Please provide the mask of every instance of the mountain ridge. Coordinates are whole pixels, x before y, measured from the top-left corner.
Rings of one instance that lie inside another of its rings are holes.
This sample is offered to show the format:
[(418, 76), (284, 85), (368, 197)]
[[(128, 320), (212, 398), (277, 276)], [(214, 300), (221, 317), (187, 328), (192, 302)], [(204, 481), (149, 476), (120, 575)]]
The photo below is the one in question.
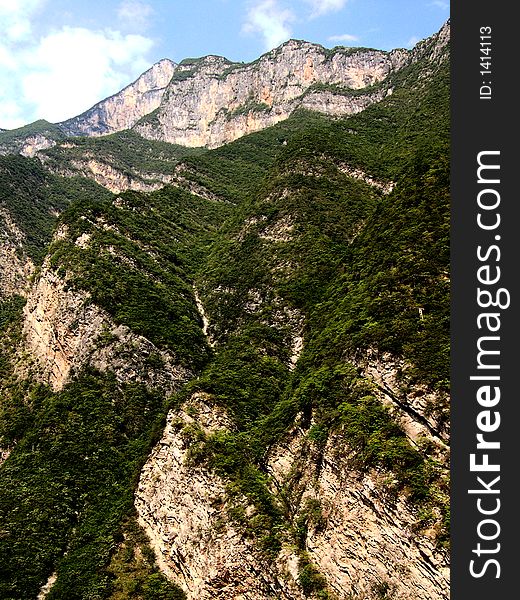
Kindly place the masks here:
[[(165, 58), (157, 62), (133, 82), (120, 91), (97, 103), (82, 114), (49, 126), (53, 132), (50, 136), (42, 132), (34, 139), (20, 131), (19, 140), (10, 146), (0, 139), (0, 153), (14, 151), (31, 156), (40, 150), (54, 145), (58, 136), (100, 136), (131, 128), (144, 137), (192, 147), (203, 146), (213, 148), (283, 120), (298, 108), (306, 108), (338, 116), (353, 114), (382, 99), (386, 93), (391, 93), (391, 84), (375, 93), (369, 89), (375, 83), (383, 83), (391, 73), (418, 59), (427, 47), (433, 45), (438, 53), (449, 42), (449, 19), (438, 32), (416, 44), (413, 50), (397, 49), (388, 51), (366, 48), (338, 46), (329, 49), (317, 43), (291, 39), (249, 63), (231, 61), (225, 57), (214, 55), (183, 59), (179, 64)], [(263, 83), (254, 72), (257, 66), (264, 72), (287, 54), (288, 62), (284, 72), (274, 78), (291, 77), (291, 73), (302, 72), (291, 85), (297, 89), (273, 99), (272, 81), (267, 80)], [(343, 63), (338, 73), (329, 80), (315, 71), (322, 61)], [(224, 94), (218, 106), (210, 106), (215, 102), (204, 99), (210, 85), (212, 98)], [(215, 80), (223, 84), (228, 77), (233, 78), (229, 92), (215, 86)], [(237, 75), (251, 72), (252, 82), (236, 82)], [(337, 86), (332, 90), (312, 90), (314, 84)], [(305, 61), (294, 56), (296, 49), (305, 53)], [(368, 90), (366, 96), (353, 93), (364, 89)], [(191, 103), (194, 93), (198, 99), (198, 104)], [(202, 80), (197, 84), (189, 85), (197, 77)], [(186, 103), (193, 104), (186, 110), (181, 109)], [(11, 130), (10, 137), (16, 136), (16, 130)], [(211, 72), (201, 73), (207, 66)], [(352, 58), (342, 62), (341, 57)]]
[[(211, 149), (186, 147), (145, 139), (132, 130), (94, 137), (62, 137), (32, 157), (0, 156), (0, 519), (0, 598), (63, 600), (383, 600), (447, 600), (449, 596), (449, 43), (447, 35), (417, 45), (414, 60), (366, 90), (321, 83), (310, 92), (356, 98), (390, 85), (393, 91), (358, 113), (340, 116), (299, 109), (278, 123)], [(197, 61), (191, 58), (179, 71), (175, 89), (188, 85)], [(219, 86), (220, 58), (198, 65)], [(305, 78), (305, 49), (294, 49), (304, 57), (298, 77)]]

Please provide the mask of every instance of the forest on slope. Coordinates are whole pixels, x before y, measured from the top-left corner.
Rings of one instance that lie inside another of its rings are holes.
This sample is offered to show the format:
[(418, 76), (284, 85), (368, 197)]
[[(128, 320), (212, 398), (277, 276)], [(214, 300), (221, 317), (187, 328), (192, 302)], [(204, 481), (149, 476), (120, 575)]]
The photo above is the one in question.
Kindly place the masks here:
[[(228, 518), (253, 541), (267, 561), (275, 561), (287, 539), (297, 550), (300, 593), (313, 598), (337, 598), (306, 546), (307, 530), (324, 518), (319, 502), (303, 505), (297, 498), (297, 474), (283, 491), (274, 491), (265, 456), (298, 425), (307, 435), (316, 462), (330, 439), (341, 445), (340, 453), (351, 457), (349, 469), (386, 473), (388, 502), (399, 495), (414, 508), (416, 532), (430, 531), (440, 552), (444, 552), (449, 540), (448, 472), (447, 467), (449, 364), (449, 68), (447, 50), (439, 57), (426, 56), (393, 75), (393, 93), (359, 114), (340, 119), (300, 110), (286, 121), (216, 149), (196, 151), (152, 144), (161, 163), (180, 167), (184, 178), (207, 192), (205, 197), (173, 185), (148, 193), (132, 191), (113, 194), (88, 179), (50, 174), (37, 159), (0, 156), (0, 215), (9, 243), (7, 216), (23, 234), (16, 246), (19, 258), (35, 264), (29, 293), (3, 294), (0, 298), (0, 447), (9, 455), (0, 468), (0, 599), (34, 599), (53, 573), (58, 576), (46, 599), (177, 599), (186, 593), (162, 574), (135, 517), (134, 494), (144, 462), (161, 436), (167, 414), (198, 393), (225, 412), (233, 426), (209, 435), (196, 425), (184, 432), (193, 465), (202, 466), (225, 480), (229, 496)], [(97, 333), (88, 357), (71, 370), (62, 387), (55, 384), (24, 344), (31, 299), (44, 280), (77, 297), (103, 315), (105, 326)], [(399, 394), (394, 403), (420, 420), (432, 436), (412, 441), (378, 392), (366, 367), (372, 357), (396, 367)], [(135, 134), (125, 133), (80, 142), (140, 168), (140, 142)], [(405, 399), (420, 388), (429, 400), (423, 415)], [(130, 363), (133, 375), (123, 378), (109, 365), (117, 349), (118, 370)], [(392, 598), (392, 591), (381, 581), (372, 598)], [(179, 376), (167, 385), (153, 384), (170, 376), (169, 365), (175, 364)], [(65, 164), (70, 159), (51, 148), (47, 159)], [(104, 368), (97, 356), (111, 356)], [(146, 354), (133, 357), (143, 346), (147, 339)]]

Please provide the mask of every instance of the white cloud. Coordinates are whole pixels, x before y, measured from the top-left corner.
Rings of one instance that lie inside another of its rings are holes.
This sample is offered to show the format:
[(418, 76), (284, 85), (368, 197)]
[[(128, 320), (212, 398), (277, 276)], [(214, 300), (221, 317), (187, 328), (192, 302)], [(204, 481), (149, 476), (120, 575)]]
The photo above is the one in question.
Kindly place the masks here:
[(147, 56), (153, 44), (152, 40), (141, 35), (125, 34), (110, 29), (96, 30), (79, 27), (65, 27), (50, 32), (40, 38), (27, 34), (36, 15), (36, 10), (43, 5), (44, 0), (0, 0), (0, 105), (0, 127), (14, 128), (41, 118), (54, 122), (65, 120), (82, 112), (103, 98), (116, 92), (129, 83), (150, 66), (150, 61)]
[(281, 7), (276, 0), (263, 0), (251, 7), (247, 15), (246, 21), (243, 26), (242, 31), (245, 33), (258, 33), (263, 36), (265, 44), (265, 48), (269, 50), (288, 40), (291, 36), (290, 23), (295, 20), (295, 15), (291, 10)]
[(348, 0), (305, 0), (311, 7), (311, 18), (315, 18), (321, 16), (334, 12), (337, 12), (344, 8)]
[(139, 0), (123, 0), (117, 10), (117, 15), (120, 20), (125, 26), (129, 26), (135, 29), (142, 29), (148, 27), (150, 17), (154, 14), (154, 9), (148, 4)]
[(22, 89), (24, 100), (34, 106), (37, 114), (52, 122), (59, 121), (77, 114), (124, 86), (132, 76), (131, 72), (138, 74), (146, 69), (149, 64), (144, 58), (153, 43), (141, 35), (123, 35), (116, 31), (93, 31), (88, 29), (64, 27), (61, 31), (44, 37), (25, 62), (27, 70), (22, 79)]
[(408, 41), (406, 46), (407, 48), (411, 48), (415, 46), (420, 40), (422, 38), (420, 38), (416, 36), (412, 36)]
[(349, 34), (343, 34), (339, 35), (335, 35), (328, 37), (328, 41), (335, 42), (354, 42), (359, 41), (359, 37), (355, 35)]
[(448, 10), (450, 7), (450, 2), (446, 0), (433, 0), (433, 2), (431, 2), (431, 6), (434, 6), (444, 11)]
[(36, 11), (44, 5), (45, 0), (0, 0), (0, 37), (1, 43), (15, 43), (21, 41), (30, 37), (31, 31), (31, 18)]

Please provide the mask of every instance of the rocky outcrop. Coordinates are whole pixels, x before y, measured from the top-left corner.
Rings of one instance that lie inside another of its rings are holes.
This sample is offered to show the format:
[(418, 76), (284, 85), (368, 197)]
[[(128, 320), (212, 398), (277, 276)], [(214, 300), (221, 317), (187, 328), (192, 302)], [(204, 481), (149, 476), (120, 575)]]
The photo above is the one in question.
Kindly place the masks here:
[(170, 412), (162, 438), (153, 451), (142, 471), (135, 499), (139, 520), (149, 537), (160, 567), (167, 576), (185, 590), (188, 600), (207, 600), (211, 599), (232, 600), (261, 600), (265, 598), (304, 599), (295, 581), (294, 569), (290, 566), (298, 559), (287, 549), (278, 563), (268, 563), (255, 546), (254, 541), (246, 537), (229, 519), (226, 486), (224, 481), (204, 467), (190, 464), (189, 457), (189, 437), (198, 431), (205, 435), (231, 428), (232, 424), (222, 410), (212, 405), (209, 396), (200, 393), (195, 395), (180, 410)]
[(83, 114), (58, 124), (60, 128), (67, 136), (94, 136), (112, 133), (131, 128), (139, 119), (155, 110), (160, 104), (162, 97), (175, 69), (175, 63), (167, 59), (163, 59), (154, 65), (134, 82), (116, 94), (100, 102)]
[[(292, 40), (249, 64), (231, 63), (222, 57), (208, 56), (193, 62), (182, 63), (177, 67), (159, 108), (150, 118), (144, 118), (134, 129), (145, 137), (190, 146), (205, 146), (213, 148), (286, 119), (298, 107), (337, 115), (353, 114), (382, 99), (388, 92), (382, 89), (365, 94), (349, 94), (348, 89), (359, 90), (381, 82), (392, 72), (402, 67), (408, 61), (408, 52), (403, 50), (389, 52), (340, 48), (330, 51), (318, 45), (300, 41)], [(346, 88), (343, 93), (338, 93), (338, 86)]]
[[(68, 288), (66, 281), (44, 265), (41, 275), (29, 295), (24, 311), (24, 329), (25, 347), (33, 361), (37, 377), (58, 391), (87, 364), (102, 371), (112, 371), (121, 383), (126, 382), (139, 383), (171, 393), (179, 385), (190, 379), (191, 373), (178, 365), (171, 354), (158, 348), (147, 339), (134, 333), (127, 326), (114, 324), (107, 313), (89, 301), (88, 294)], [(89, 242), (85, 239), (77, 239), (78, 246)]]
[(56, 145), (56, 141), (47, 137), (42, 134), (35, 134), (24, 139), (23, 143), (19, 150), (19, 154), (28, 157), (33, 157), (41, 150), (47, 149)]
[(0, 295), (8, 296), (14, 294), (25, 295), (27, 291), (29, 276), (34, 272), (34, 265), (30, 258), (25, 255), (23, 248), (25, 237), (24, 233), (19, 229), (6, 209), (0, 208)]
[(106, 160), (98, 158), (90, 152), (86, 152), (81, 158), (71, 160), (66, 166), (58, 167), (50, 166), (44, 155), (40, 155), (41, 162), (55, 174), (66, 177), (82, 176), (92, 180), (114, 193), (120, 193), (128, 190), (148, 192), (160, 189), (169, 183), (174, 183), (174, 176), (161, 173), (137, 172), (124, 171), (111, 164)]
[(423, 384), (408, 382), (405, 373), (410, 366), (402, 359), (392, 356), (389, 352), (380, 353), (372, 348), (361, 356), (354, 357), (353, 361), (363, 375), (373, 382), (375, 394), (389, 409), (393, 417), (400, 425), (412, 444), (416, 445), (422, 440), (429, 440), (437, 449), (440, 454), (447, 460), (449, 437), (449, 400), (447, 396), (443, 397), (442, 393), (433, 391)]
[(278, 489), (293, 489), (293, 502), (297, 503), (295, 509), (301, 513), (313, 506), (314, 517), (308, 520), (309, 525), (305, 543), (307, 552), (313, 563), (325, 578), (334, 595), (341, 600), (353, 598), (376, 600), (382, 597), (381, 591), (386, 591), (384, 597), (394, 600), (447, 600), (449, 596), (449, 564), (447, 552), (436, 548), (435, 541), (426, 533), (416, 532), (417, 514), (402, 496), (391, 497), (385, 490), (383, 481), (389, 475), (372, 471), (363, 473), (351, 466), (349, 453), (339, 433), (330, 436), (324, 448), (320, 451), (309, 442), (304, 430), (296, 428), (270, 453), (269, 466)]
[[(363, 473), (351, 466), (349, 455), (340, 434), (330, 436), (324, 448), (320, 448), (311, 441), (301, 423), (285, 436), (283, 442), (272, 448), (267, 458), (272, 493), (294, 518), (294, 522), (305, 516), (308, 526), (303, 548), (285, 542), (277, 558), (270, 561), (262, 559), (253, 539), (247, 537), (229, 517), (225, 482), (202, 465), (191, 464), (189, 443), (220, 430), (232, 429), (232, 424), (222, 410), (212, 404), (210, 396), (199, 392), (177, 410), (170, 412), (162, 439), (155, 448), (142, 471), (135, 502), (140, 522), (147, 532), (163, 572), (185, 590), (189, 600), (219, 598), (223, 600), (285, 598), (298, 600), (305, 597), (299, 583), (302, 553), (325, 578), (331, 596), (340, 600), (357, 599), (378, 600), (383, 590), (393, 600), (447, 600), (449, 596), (448, 553), (437, 548), (429, 532), (419, 533), (415, 527), (417, 515), (404, 497), (389, 495), (382, 481), (387, 475), (372, 471)], [(242, 505), (252, 515), (254, 511), (245, 498)], [(314, 517), (308, 518), (311, 506)]]
[(57, 140), (61, 139), (63, 135), (57, 126), (50, 123), (44, 120), (39, 120), (35, 122), (14, 130), (6, 131), (0, 131), (0, 156), (11, 154), (20, 154), (27, 157), (33, 157), (41, 150), (47, 149), (55, 145)]

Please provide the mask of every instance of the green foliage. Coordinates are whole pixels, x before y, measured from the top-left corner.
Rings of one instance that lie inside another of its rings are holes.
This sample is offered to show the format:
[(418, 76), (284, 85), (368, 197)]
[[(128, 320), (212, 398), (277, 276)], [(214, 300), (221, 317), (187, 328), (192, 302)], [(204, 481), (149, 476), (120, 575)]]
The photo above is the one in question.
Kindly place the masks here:
[(56, 125), (44, 120), (38, 120), (30, 124), (12, 130), (0, 131), (0, 147), (3, 147), (11, 151), (13, 150), (18, 151), (18, 150), (28, 136), (37, 135), (43, 135), (49, 139), (56, 140), (63, 138), (63, 134), (57, 125)]
[[(204, 463), (227, 481), (229, 514), (272, 560), (289, 539), (300, 553), (299, 582), (305, 594), (328, 598), (327, 584), (305, 553), (306, 530), (327, 526), (319, 499), (293, 508), (290, 489), (275, 491), (266, 463), (269, 451), (297, 423), (306, 433), (305, 441), (318, 458), (333, 434), (340, 465), (381, 471), (418, 506), (418, 528), (430, 523), (441, 508), (440, 543), (447, 544), (449, 519), (446, 485), (426, 447), (413, 447), (353, 364), (369, 350), (404, 359), (407, 368), (400, 374), (403, 394), (410, 383), (419, 382), (438, 392), (435, 416), (447, 415), (448, 361), (449, 72), (447, 62), (419, 61), (392, 75), (393, 94), (359, 114), (337, 120), (300, 110), (285, 122), (211, 151), (191, 150), (144, 140), (129, 131), (96, 139), (75, 140), (72, 147), (48, 149), (45, 157), (56, 165), (92, 153), (115, 162), (125, 172), (165, 173), (181, 160), (183, 177), (205, 187), (224, 202), (214, 202), (168, 187), (150, 194), (128, 192), (117, 197), (79, 179), (64, 180), (47, 174), (36, 161), (14, 157), (0, 158), (0, 202), (26, 236), (26, 253), (42, 260), (59, 212), (66, 234), (49, 248), (50, 265), (73, 288), (84, 290), (119, 323), (168, 350), (197, 376), (173, 401), (180, 402), (196, 390), (204, 392), (233, 419), (231, 429), (205, 434), (196, 422), (182, 431), (192, 464)], [(166, 408), (162, 395), (138, 385), (118, 385), (112, 376), (86, 371), (60, 392), (13, 378), (10, 352), (2, 356), (1, 443), (14, 449), (0, 471), (0, 598), (31, 598), (55, 569), (59, 575), (48, 599), (177, 599), (184, 594), (159, 575), (145, 540), (129, 519), (138, 472), (162, 426)], [(23, 300), (15, 298), (0, 303), (0, 331), (16, 340)], [(206, 343), (192, 290), (195, 281), (209, 319), (214, 351)], [(348, 174), (355, 168), (395, 187), (390, 194)], [(295, 339), (303, 336), (305, 349), (294, 366)], [(147, 359), (152, 367), (161, 369), (161, 353), (151, 353)], [(113, 340), (106, 330), (98, 342), (106, 346)], [(384, 582), (373, 592), (390, 598)]]
[(305, 596), (313, 596), (327, 600), (331, 597), (327, 592), (327, 586), (325, 578), (323, 577), (312, 563), (307, 553), (301, 553), (298, 569), (298, 580), (301, 586)]
[(59, 144), (43, 152), (48, 163), (57, 169), (66, 167), (73, 161), (94, 159), (108, 164), (112, 167), (138, 180), (146, 177), (146, 181), (154, 181), (154, 174), (171, 174), (173, 166), (183, 158), (198, 155), (206, 151), (201, 148), (189, 148), (160, 141), (147, 140), (130, 129), (112, 134), (98, 137), (90, 137), (69, 139), (66, 144)]
[[(5, 209), (24, 236), (22, 249), (29, 257), (38, 262), (42, 260), (56, 224), (58, 215), (73, 201), (81, 202), (88, 198), (107, 198), (110, 194), (95, 183), (85, 179), (77, 178), (66, 179), (49, 174), (36, 159), (30, 159), (19, 156), (0, 156), (0, 208)], [(0, 227), (9, 231), (0, 212)]]
[(270, 106), (263, 102), (258, 102), (254, 100), (249, 100), (232, 111), (227, 113), (226, 114), (226, 119), (230, 120), (237, 116), (250, 114), (248, 113), (252, 112), (264, 112), (270, 110)]
[(117, 550), (112, 558), (108, 571), (112, 579), (111, 584), (112, 592), (108, 600), (185, 600), (186, 596), (183, 591), (174, 584), (168, 581), (163, 574), (158, 571), (153, 552), (148, 545), (148, 539), (133, 516), (124, 523), (122, 530), (122, 539)]
[(164, 409), (161, 397), (139, 385), (118, 386), (113, 378), (89, 372), (57, 394), (41, 386), (32, 389), (29, 408), (31, 415), (24, 433), (0, 471), (0, 519), (2, 523), (2, 536), (0, 540), (0, 598), (25, 598), (34, 597), (51, 572), (57, 570), (59, 577), (48, 598), (106, 598), (110, 590), (110, 578), (106, 569), (112, 552), (116, 545), (114, 536), (122, 519), (132, 507), (133, 490), (139, 470), (160, 430)]
[[(51, 265), (60, 272), (70, 272), (69, 284), (89, 292), (93, 302), (107, 310), (117, 323), (125, 324), (161, 347), (170, 349), (186, 366), (199, 367), (207, 358), (209, 353), (201, 328), (200, 317), (195, 306), (189, 274), (198, 262), (205, 247), (211, 241), (216, 226), (228, 207), (223, 204), (207, 201), (173, 188), (166, 188), (149, 195), (127, 192), (116, 200), (75, 203), (63, 216), (63, 221), (69, 228), (70, 236), (55, 243), (51, 249)], [(86, 247), (79, 247), (74, 241), (81, 235), (90, 236)]]

